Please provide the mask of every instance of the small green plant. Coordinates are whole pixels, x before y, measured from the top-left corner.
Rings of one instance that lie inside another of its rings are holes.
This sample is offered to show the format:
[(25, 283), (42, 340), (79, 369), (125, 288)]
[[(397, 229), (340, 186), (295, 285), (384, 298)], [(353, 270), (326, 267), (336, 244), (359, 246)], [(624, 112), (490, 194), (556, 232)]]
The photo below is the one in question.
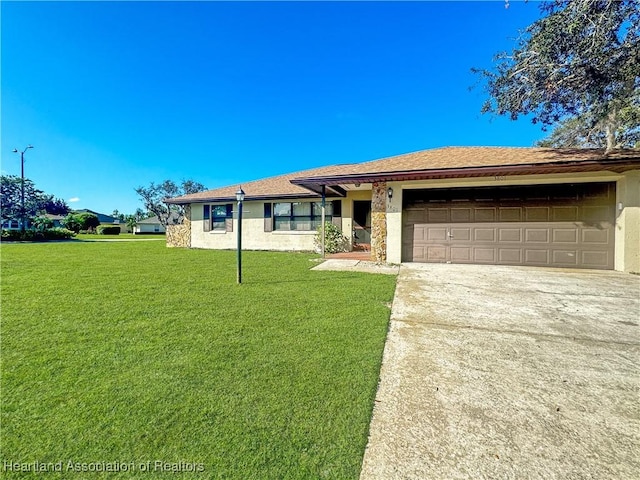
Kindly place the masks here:
[[(329, 222), (325, 222), (325, 253), (336, 253), (348, 251), (349, 241), (347, 237), (343, 235), (341, 230), (335, 225)], [(319, 226), (315, 238), (315, 246), (319, 252), (322, 248), (322, 230)]]

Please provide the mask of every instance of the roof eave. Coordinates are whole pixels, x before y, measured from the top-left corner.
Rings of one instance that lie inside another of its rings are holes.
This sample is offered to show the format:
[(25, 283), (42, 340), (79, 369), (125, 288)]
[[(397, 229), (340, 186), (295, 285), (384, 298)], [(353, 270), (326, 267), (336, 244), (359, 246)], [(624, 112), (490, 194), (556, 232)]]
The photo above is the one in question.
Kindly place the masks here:
[[(182, 199), (178, 198), (168, 199), (163, 203), (179, 205), (186, 205), (194, 203), (232, 203), (237, 201), (235, 195), (231, 196), (214, 197), (216, 196), (191, 199)], [(310, 193), (290, 194), (276, 194), (254, 195), (245, 195), (244, 201), (254, 201), (269, 200), (286, 199), (309, 198), (317, 198), (321, 196), (319, 194), (308, 192)]]
[(335, 185), (359, 183), (372, 183), (384, 181), (399, 181), (470, 177), (477, 176), (516, 175), (563, 173), (598, 171), (610, 171), (614, 173), (621, 173), (628, 170), (640, 168), (640, 160), (621, 159), (604, 161), (596, 160), (592, 161), (558, 162), (512, 165), (434, 169), (410, 170), (373, 173), (340, 175), (299, 178), (291, 180), (292, 183), (315, 191), (322, 185)]

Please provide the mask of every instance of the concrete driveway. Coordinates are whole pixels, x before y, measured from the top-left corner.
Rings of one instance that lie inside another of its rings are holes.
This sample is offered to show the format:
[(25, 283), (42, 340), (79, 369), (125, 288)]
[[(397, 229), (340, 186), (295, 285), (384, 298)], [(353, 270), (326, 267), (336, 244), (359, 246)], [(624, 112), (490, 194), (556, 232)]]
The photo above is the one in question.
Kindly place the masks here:
[(640, 276), (600, 271), (488, 266), (407, 264), (400, 271), (368, 443), (360, 480), (381, 479), (640, 479)]

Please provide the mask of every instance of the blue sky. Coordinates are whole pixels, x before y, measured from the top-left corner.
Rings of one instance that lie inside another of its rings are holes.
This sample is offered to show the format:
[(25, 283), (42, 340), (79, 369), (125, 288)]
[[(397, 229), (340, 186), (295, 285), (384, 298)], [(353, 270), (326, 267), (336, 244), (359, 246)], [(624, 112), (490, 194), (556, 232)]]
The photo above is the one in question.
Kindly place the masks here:
[(428, 148), (459, 145), (530, 146), (546, 134), (525, 119), (516, 121), (479, 114), (485, 96), (481, 88), (468, 89), (479, 81), (469, 70), (473, 67), (491, 68), (494, 53), (513, 48), (518, 32), (540, 17), (538, 3), (511, 1), (508, 10), (502, 0), (482, 2), (1, 2), (1, 114), (1, 173), (20, 175), (20, 157), (11, 151), (34, 145), (26, 154), (25, 173), (41, 190), (67, 200), (73, 208), (88, 208), (105, 213), (131, 213), (142, 205), (133, 188), (154, 181), (192, 179), (212, 188), (325, 165), (366, 161)]

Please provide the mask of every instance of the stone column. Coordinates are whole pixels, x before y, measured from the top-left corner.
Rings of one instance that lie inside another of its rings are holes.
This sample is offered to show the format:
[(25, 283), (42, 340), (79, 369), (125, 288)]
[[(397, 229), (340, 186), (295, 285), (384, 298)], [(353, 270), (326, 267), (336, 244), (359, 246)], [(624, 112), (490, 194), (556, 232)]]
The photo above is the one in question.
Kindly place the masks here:
[(377, 263), (386, 263), (387, 258), (386, 249), (387, 226), (386, 217), (386, 194), (387, 186), (386, 182), (376, 182), (372, 184), (371, 225), (371, 260)]
[(166, 241), (167, 247), (173, 247), (190, 248), (191, 244), (191, 205), (184, 205), (184, 216), (182, 224), (174, 225), (167, 225), (166, 232)]

